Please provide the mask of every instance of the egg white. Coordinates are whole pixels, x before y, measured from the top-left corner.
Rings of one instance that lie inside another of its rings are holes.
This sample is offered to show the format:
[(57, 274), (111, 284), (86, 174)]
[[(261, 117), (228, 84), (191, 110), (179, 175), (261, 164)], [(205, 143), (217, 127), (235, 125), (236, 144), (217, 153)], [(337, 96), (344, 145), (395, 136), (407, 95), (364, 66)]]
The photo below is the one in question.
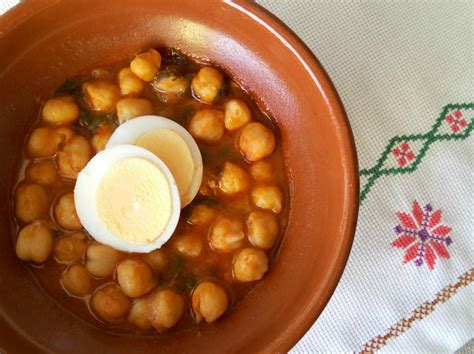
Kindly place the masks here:
[(148, 115), (134, 118), (120, 125), (114, 132), (106, 145), (106, 149), (124, 144), (135, 144), (138, 138), (147, 132), (159, 129), (168, 129), (178, 134), (184, 141), (189, 149), (194, 166), (192, 181), (187, 190), (181, 195), (181, 207), (183, 208), (191, 202), (198, 192), (201, 184), (203, 173), (203, 166), (202, 157), (198, 146), (194, 139), (188, 131), (180, 125), (174, 121), (164, 117), (152, 115)]
[[(116, 249), (128, 252), (148, 253), (160, 247), (167, 242), (175, 230), (179, 220), (181, 207), (179, 192), (173, 176), (165, 163), (152, 153), (145, 149), (134, 145), (120, 145), (103, 150), (93, 157), (86, 166), (79, 174), (76, 183), (74, 191), (75, 206), (77, 214), (81, 222), (84, 227), (94, 239), (101, 243), (106, 244)], [(149, 244), (141, 245), (129, 243), (112, 233), (101, 220), (98, 213), (96, 200), (97, 190), (101, 180), (104, 175), (113, 164), (127, 158), (142, 158), (147, 160), (159, 168), (165, 177), (169, 185), (171, 196), (171, 214), (166, 227), (162, 233), (157, 237), (155, 241)]]

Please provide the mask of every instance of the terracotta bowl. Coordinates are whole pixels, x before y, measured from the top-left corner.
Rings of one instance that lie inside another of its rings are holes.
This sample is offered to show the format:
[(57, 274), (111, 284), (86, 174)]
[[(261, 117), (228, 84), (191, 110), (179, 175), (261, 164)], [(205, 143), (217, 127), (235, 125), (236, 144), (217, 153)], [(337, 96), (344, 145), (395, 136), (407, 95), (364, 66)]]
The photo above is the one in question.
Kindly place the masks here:
[[(93, 1), (28, 0), (0, 17), (0, 163), (2, 174), (0, 181), (1, 204), (0, 217), (0, 347), (11, 352), (27, 352), (46, 351), (76, 353), (101, 352), (127, 353), (134, 352), (199, 352), (207, 353), (282, 352), (290, 349), (309, 328), (324, 308), (335, 288), (345, 265), (353, 239), (358, 207), (358, 184), (356, 156), (352, 135), (341, 103), (327, 75), (308, 48), (281, 22), (259, 6), (248, 1), (188, 0), (127, 0)], [(269, 274), (232, 313), (214, 325), (191, 331), (147, 338), (106, 332), (79, 319), (44, 292), (26, 266), (16, 258), (12, 242), (10, 201), (12, 184), (26, 131), (37, 116), (40, 101), (65, 79), (94, 67), (127, 59), (140, 50), (151, 46), (172, 46), (218, 64), (254, 95), (258, 104), (274, 118), (281, 132), (283, 150), (291, 191), (291, 209), (287, 231), (277, 262)]]

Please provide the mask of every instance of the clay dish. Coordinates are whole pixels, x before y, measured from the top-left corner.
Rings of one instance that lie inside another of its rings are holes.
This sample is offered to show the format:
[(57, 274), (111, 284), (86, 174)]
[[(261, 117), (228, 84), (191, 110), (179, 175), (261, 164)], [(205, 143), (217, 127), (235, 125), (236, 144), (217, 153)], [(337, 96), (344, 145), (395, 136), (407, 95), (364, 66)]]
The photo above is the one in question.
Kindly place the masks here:
[[(35, 352), (40, 351), (78, 353), (107, 352), (121, 353), (140, 352), (181, 352), (214, 353), (283, 352), (289, 350), (303, 335), (323, 310), (338, 282), (349, 254), (356, 224), (358, 205), (358, 182), (356, 154), (350, 128), (340, 99), (326, 74), (312, 53), (283, 23), (259, 6), (248, 1), (188, 0), (86, 0), (25, 0), (0, 18), (0, 163), (2, 175), (0, 179), (0, 283), (0, 348), (9, 352)], [(127, 59), (142, 49), (152, 46), (172, 46), (217, 64), (251, 92), (259, 105), (273, 117), (281, 132), (283, 154), (290, 184), (291, 208), (287, 230), (276, 265), (248, 297), (234, 308), (232, 313), (214, 325), (190, 331), (145, 338), (106, 332), (79, 319), (44, 292), (26, 266), (15, 256), (12, 240), (10, 205), (12, 185), (26, 131), (36, 117), (41, 100), (66, 79), (94, 67)]]

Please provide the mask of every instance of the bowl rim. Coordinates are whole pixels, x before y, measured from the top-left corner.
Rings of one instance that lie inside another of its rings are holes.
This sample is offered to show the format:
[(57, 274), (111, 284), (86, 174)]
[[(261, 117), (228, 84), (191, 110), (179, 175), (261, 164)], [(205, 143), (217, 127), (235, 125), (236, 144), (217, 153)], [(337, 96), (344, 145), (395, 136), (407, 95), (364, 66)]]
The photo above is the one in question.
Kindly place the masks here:
[[(342, 240), (341, 245), (332, 269), (332, 280), (328, 280), (322, 295), (310, 297), (304, 313), (297, 316), (299, 320), (295, 323), (268, 348), (264, 349), (272, 352), (289, 351), (305, 334), (316, 321), (330, 300), (340, 280), (349, 257), (355, 235), (359, 209), (359, 192), (358, 161), (354, 138), (347, 115), (340, 97), (331, 79), (315, 55), (298, 35), (281, 20), (261, 5), (252, 0), (219, 0), (248, 16), (266, 29), (291, 51), (317, 86), (330, 113), (331, 118), (337, 122), (336, 128), (340, 138), (341, 150), (346, 187), (344, 191), (344, 206), (345, 212), (340, 224), (344, 226), (340, 230)], [(41, 11), (56, 4), (59, 0), (45, 0), (41, 1), (23, 0), (2, 15), (0, 23), (0, 39), (7, 35), (10, 31)], [(28, 341), (32, 340), (21, 335), (20, 336)]]

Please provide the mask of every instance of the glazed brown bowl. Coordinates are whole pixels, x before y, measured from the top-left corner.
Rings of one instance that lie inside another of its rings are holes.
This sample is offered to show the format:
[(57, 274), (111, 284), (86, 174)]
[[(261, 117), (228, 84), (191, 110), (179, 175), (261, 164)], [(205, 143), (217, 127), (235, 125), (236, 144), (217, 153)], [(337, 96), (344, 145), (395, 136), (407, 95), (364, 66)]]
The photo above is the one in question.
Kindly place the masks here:
[[(11, 352), (49, 351), (74, 353), (99, 352), (196, 352), (200, 353), (259, 352), (282, 352), (290, 349), (313, 323), (326, 305), (338, 282), (349, 254), (357, 218), (358, 198), (357, 160), (351, 132), (341, 103), (329, 79), (311, 52), (285, 25), (262, 8), (250, 1), (144, 0), (95, 1), (91, 0), (26, 0), (0, 18), (0, 162), (3, 171), (0, 181), (1, 204), (0, 221), (0, 347)], [(12, 242), (10, 202), (12, 185), (26, 131), (37, 115), (41, 101), (65, 79), (91, 68), (131, 58), (137, 51), (152, 46), (171, 46), (217, 64), (250, 92), (259, 106), (271, 116), (279, 127), (291, 193), (289, 222), (276, 264), (266, 278), (231, 313), (216, 324), (185, 332), (171, 333), (151, 338), (109, 333), (81, 320), (45, 293), (26, 266), (16, 258)]]

